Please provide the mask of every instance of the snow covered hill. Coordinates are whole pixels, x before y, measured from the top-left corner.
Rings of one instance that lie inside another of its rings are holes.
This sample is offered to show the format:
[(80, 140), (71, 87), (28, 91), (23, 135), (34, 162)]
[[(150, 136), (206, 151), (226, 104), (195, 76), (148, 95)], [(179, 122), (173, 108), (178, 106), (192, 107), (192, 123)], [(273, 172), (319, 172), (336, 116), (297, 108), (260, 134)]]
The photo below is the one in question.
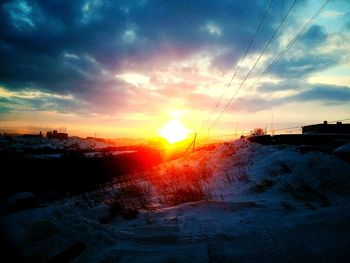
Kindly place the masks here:
[(31, 262), (45, 262), (77, 242), (83, 242), (86, 246), (85, 250), (72, 260), (72, 262), (349, 262), (350, 228), (350, 164), (333, 155), (318, 152), (300, 153), (297, 147), (281, 145), (273, 146), (265, 146), (241, 140), (230, 143), (224, 143), (211, 150), (196, 151), (187, 156), (165, 164), (157, 169), (160, 175), (169, 178), (169, 171), (182, 178), (174, 169), (181, 171), (196, 171), (196, 176), (202, 176), (205, 193), (203, 200), (171, 206), (162, 203), (162, 190), (148, 181), (155, 208), (140, 210), (136, 217), (128, 220), (117, 214), (112, 213), (111, 207), (102, 203), (93, 205), (92, 201), (84, 204), (82, 197), (70, 198), (60, 202), (48, 204), (44, 207), (5, 215), (2, 219), (2, 226), (24, 259)]
[(51, 139), (46, 137), (40, 138), (29, 138), (19, 136), (15, 137), (0, 137), (0, 150), (13, 151), (36, 150), (50, 149), (59, 150), (93, 150), (105, 148), (112, 145), (107, 143), (101, 142), (91, 139), (84, 139), (76, 137), (70, 137), (67, 139)]

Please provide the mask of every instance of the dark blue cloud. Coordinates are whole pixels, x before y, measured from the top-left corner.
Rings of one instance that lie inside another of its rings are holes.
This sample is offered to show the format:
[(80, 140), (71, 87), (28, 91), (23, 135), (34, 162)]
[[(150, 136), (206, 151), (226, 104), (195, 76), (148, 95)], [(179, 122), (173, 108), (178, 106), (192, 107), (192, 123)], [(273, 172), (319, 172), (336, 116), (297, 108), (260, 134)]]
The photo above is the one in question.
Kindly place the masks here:
[(295, 90), (300, 88), (301, 87), (302, 87), (306, 84), (301, 80), (295, 79), (292, 81), (281, 81), (277, 83), (263, 83), (257, 86), (256, 89), (256, 90), (260, 92), (267, 93), (281, 91)]
[[(327, 41), (328, 35), (324, 27), (317, 25), (312, 25), (301, 37), (297, 42), (286, 54), (272, 69), (271, 73), (276, 75), (280, 78), (289, 79), (293, 79), (293, 82), (299, 81), (313, 73), (333, 66), (339, 63), (339, 54), (325, 54), (319, 55), (315, 50)], [(294, 54), (299, 54), (295, 56)]]
[[(152, 59), (160, 54), (173, 54), (169, 59), (180, 59), (200, 51), (215, 50), (220, 54), (214, 61), (212, 66), (224, 72), (230, 71), (244, 52), (266, 9), (267, 1), (226, 0), (220, 1), (205, 0), (171, 1), (133, 1), (123, 0), (119, 1), (79, 0), (74, 1), (34, 0), (3, 1), (0, 7), (0, 58), (0, 85), (9, 90), (17, 90), (34, 89), (56, 94), (72, 94), (80, 103), (81, 107), (86, 107), (94, 112), (111, 110), (115, 111), (126, 104), (131, 93), (131, 86), (113, 76), (118, 73), (139, 67), (146, 69), (153, 68)], [(283, 77), (300, 77), (337, 63), (335, 58), (308, 57), (304, 59), (282, 61), (273, 73)], [(269, 14), (250, 51), (260, 51), (273, 32), (281, 17), (282, 1), (274, 1)], [(48, 107), (54, 108), (78, 109), (79, 103), (70, 104), (70, 102), (54, 101), (52, 105), (42, 100), (33, 101), (32, 106), (41, 109)], [(304, 43), (310, 41), (323, 42), (326, 36), (322, 28), (314, 26), (304, 35)]]
[(9, 113), (10, 113), (15, 109), (18, 104), (19, 103), (8, 98), (0, 97), (0, 120), (3, 116), (4, 117)]
[(300, 101), (319, 101), (328, 104), (341, 104), (346, 103), (350, 101), (350, 87), (343, 86), (327, 85), (313, 85), (312, 88), (307, 89), (294, 96), (290, 97), (289, 100)]
[(308, 47), (315, 47), (315, 46), (320, 44), (327, 40), (327, 33), (326, 33), (324, 28), (318, 25), (312, 25), (301, 38), (300, 42), (304, 43), (305, 44), (310, 46)]
[(238, 110), (240, 111), (253, 113), (259, 111), (264, 110), (294, 102), (315, 102), (320, 103), (326, 105), (343, 105), (350, 101), (350, 87), (345, 86), (313, 84), (313, 85), (308, 84), (306, 85), (300, 82), (295, 84), (288, 85), (287, 83), (282, 83), (280, 88), (278, 88), (278, 84), (267, 84), (266, 87), (262, 86), (262, 90), (265, 91), (265, 87), (268, 92), (278, 91), (285, 90), (293, 90), (298, 92), (296, 94), (276, 99), (267, 99), (260, 97), (255, 96), (243, 98), (237, 105), (233, 106), (231, 110), (234, 112)]
[(282, 78), (289, 79), (287, 78), (296, 79), (302, 79), (311, 74), (316, 72), (330, 67), (335, 65), (339, 62), (339, 58), (336, 56), (328, 54), (321, 56), (317, 54), (309, 54), (305, 53), (303, 57), (291, 58), (284, 58), (280, 60), (272, 70), (272, 74), (274, 74)]
[[(124, 60), (143, 63), (165, 49), (178, 50), (177, 55), (185, 56), (201, 49), (213, 46), (226, 47), (235, 52), (234, 56), (226, 55), (233, 59), (241, 54), (259, 21), (266, 4), (259, 1), (222, 1), (218, 2), (210, 1), (146, 1), (140, 2), (126, 1), (53, 1), (18, 0), (5, 3), (1, 7), (0, 16), (2, 28), (0, 34), (0, 54), (2, 61), (0, 68), (0, 83), (8, 88), (23, 88), (32, 87), (59, 92), (78, 92), (82, 89), (79, 84), (85, 80), (80, 67), (76, 65), (78, 71), (66, 66), (63, 54), (66, 52), (79, 55), (87, 54), (92, 57), (104, 68), (117, 70), (125, 65)], [(83, 70), (88, 74), (98, 75), (99, 71), (92, 65), (86, 63)], [(271, 19), (266, 24), (264, 29), (267, 33), (272, 31), (274, 22), (273, 9)], [(208, 32), (210, 25), (218, 27), (221, 32), (219, 36)], [(257, 41), (256, 49), (261, 42)], [(83, 84), (85, 93), (87, 86)], [(91, 86), (98, 85), (92, 82)]]

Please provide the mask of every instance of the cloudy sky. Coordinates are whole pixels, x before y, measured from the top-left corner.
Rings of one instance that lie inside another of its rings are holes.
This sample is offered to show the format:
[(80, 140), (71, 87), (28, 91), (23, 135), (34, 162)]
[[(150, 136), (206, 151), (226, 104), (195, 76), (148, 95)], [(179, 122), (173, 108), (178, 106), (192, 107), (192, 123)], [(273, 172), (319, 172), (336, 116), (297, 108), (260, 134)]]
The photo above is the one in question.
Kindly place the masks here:
[[(99, 136), (118, 137), (133, 137), (154, 136), (162, 125), (173, 118), (179, 118), (190, 129), (201, 133), (209, 128), (213, 134), (230, 133), (236, 129), (246, 131), (254, 127), (270, 127), (272, 116), (275, 129), (285, 127), (329, 120), (350, 118), (350, 0), (331, 0), (305, 32), (284, 54), (282, 52), (323, 4), (324, 0), (210, 0), (138, 1), (86, 0), (66, 1), (42, 0), (1, 1), (0, 16), (0, 129), (16, 129), (20, 131), (33, 131), (66, 127), (71, 134), (90, 136), (97, 132)], [(281, 54), (280, 59), (267, 73), (258, 79)], [(262, 20), (261, 26), (253, 41), (253, 37)], [(242, 59), (251, 42), (244, 60)]]

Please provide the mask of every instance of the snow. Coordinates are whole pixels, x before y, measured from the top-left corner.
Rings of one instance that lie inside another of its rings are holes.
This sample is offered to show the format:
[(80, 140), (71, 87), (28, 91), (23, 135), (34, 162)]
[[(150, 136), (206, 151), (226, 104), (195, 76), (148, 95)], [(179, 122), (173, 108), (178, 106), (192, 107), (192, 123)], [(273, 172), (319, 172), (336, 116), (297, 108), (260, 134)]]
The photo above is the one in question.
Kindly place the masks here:
[(350, 143), (347, 143), (335, 149), (333, 152), (335, 155), (344, 160), (350, 162)]
[(350, 143), (346, 143), (348, 144), (345, 144), (334, 150), (335, 153), (345, 153), (349, 154), (350, 152)]
[[(110, 207), (103, 204), (93, 205), (78, 205), (80, 199), (76, 197), (50, 204), (46, 207), (8, 214), (2, 218), (3, 228), (19, 249), (26, 260), (38, 262), (45, 262), (74, 243), (81, 241), (85, 243), (87, 248), (71, 262), (346, 262), (349, 256), (348, 247), (350, 243), (350, 164), (333, 155), (319, 152), (300, 153), (297, 147), (284, 145), (266, 146), (248, 142), (244, 140), (220, 144), (212, 150), (195, 151), (189, 155), (166, 164), (168, 166), (202, 169), (207, 168), (212, 172), (211, 189), (215, 194), (212, 199), (186, 203), (169, 207), (160, 203), (155, 210), (141, 210), (135, 219), (127, 220), (119, 215), (114, 216)], [(163, 167), (159, 167), (159, 171), (168, 171)]]
[[(87, 152), (89, 153), (84, 153), (84, 156), (90, 158), (102, 157), (104, 153), (102, 152)], [(122, 151), (114, 151), (110, 153), (114, 156), (115, 156), (123, 154), (135, 153), (137, 151), (133, 150), (124, 150)]]
[(35, 199), (35, 197), (33, 193), (29, 192), (21, 192), (11, 196), (5, 200), (0, 203), (0, 212), (4, 211), (21, 203), (21, 202), (25, 202), (29, 200), (34, 201)]
[(36, 150), (46, 149), (61, 150), (83, 150), (102, 149), (111, 146), (110, 144), (90, 139), (84, 139), (76, 137), (70, 137), (67, 139), (52, 139), (44, 137), (42, 138), (29, 138), (18, 136), (17, 137), (5, 138), (5, 137), (0, 140), (0, 148), (4, 150), (13, 151)]
[[(0, 150), (14, 152), (30, 152), (25, 154), (27, 158), (38, 159), (58, 159), (62, 157), (66, 153), (73, 150), (77, 151), (81, 151), (85, 157), (92, 158), (101, 157), (105, 154), (102, 150), (115, 145), (113, 145), (105, 142), (97, 141), (93, 139), (84, 139), (77, 137), (70, 137), (67, 139), (52, 139), (44, 137), (42, 138), (30, 138), (18, 136), (16, 137), (7, 138), (5, 137), (0, 137)], [(134, 150), (115, 150), (108, 153), (114, 156), (124, 154), (132, 153), (137, 152)], [(54, 151), (49, 153), (46, 151)], [(31, 153), (34, 151), (36, 153)]]

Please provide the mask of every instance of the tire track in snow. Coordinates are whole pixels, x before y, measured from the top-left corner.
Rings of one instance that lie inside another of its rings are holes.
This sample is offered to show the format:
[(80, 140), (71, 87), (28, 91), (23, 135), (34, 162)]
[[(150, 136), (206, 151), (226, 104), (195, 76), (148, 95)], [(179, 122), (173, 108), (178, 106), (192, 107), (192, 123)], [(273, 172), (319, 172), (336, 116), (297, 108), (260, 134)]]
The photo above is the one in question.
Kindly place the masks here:
[[(301, 239), (302, 233), (298, 232), (296, 228), (291, 228), (282, 221), (287, 218), (283, 215), (279, 216), (273, 216), (263, 213), (257, 218), (247, 218), (243, 220), (248, 230), (251, 229), (252, 232), (251, 239), (247, 245), (252, 252), (258, 256), (260, 262), (310, 262), (310, 255), (302, 245), (302, 242), (297, 242)], [(257, 181), (261, 181), (266, 177), (262, 175), (255, 175), (254, 181), (251, 177), (250, 183), (256, 186), (258, 185)], [(256, 193), (256, 198), (259, 203), (263, 204), (264, 200), (259, 193)], [(256, 262), (257, 258), (251, 258), (251, 262)], [(251, 221), (251, 225), (247, 224), (246, 221)], [(281, 183), (278, 179), (277, 184)]]
[(183, 242), (179, 251), (178, 257), (181, 258), (181, 262), (211, 262), (211, 248), (209, 244), (210, 238), (214, 236), (219, 232), (218, 228), (218, 224), (213, 220), (199, 220), (193, 217), (185, 218), (185, 219), (180, 230), (180, 240)]
[(180, 228), (180, 239), (186, 242), (191, 242), (210, 238), (220, 233), (220, 228), (218, 224), (215, 220), (199, 220), (193, 217), (189, 217), (191, 218), (185, 218), (184, 222)]
[(294, 228), (290, 228), (284, 224), (280, 217), (272, 217), (264, 215), (263, 216), (254, 220), (254, 225), (251, 226), (252, 232), (249, 236), (249, 240), (246, 240), (247, 249), (249, 249), (254, 257), (249, 258), (250, 262), (256, 262), (257, 258), (256, 257), (259, 257), (259, 262), (310, 262), (311, 258), (310, 255), (298, 240), (300, 240), (300, 234)]
[(195, 262), (201, 263), (210, 262), (209, 251), (208, 241), (206, 240), (199, 240), (201, 241), (196, 241), (189, 243), (183, 243), (177, 252), (177, 256), (178, 262)]

